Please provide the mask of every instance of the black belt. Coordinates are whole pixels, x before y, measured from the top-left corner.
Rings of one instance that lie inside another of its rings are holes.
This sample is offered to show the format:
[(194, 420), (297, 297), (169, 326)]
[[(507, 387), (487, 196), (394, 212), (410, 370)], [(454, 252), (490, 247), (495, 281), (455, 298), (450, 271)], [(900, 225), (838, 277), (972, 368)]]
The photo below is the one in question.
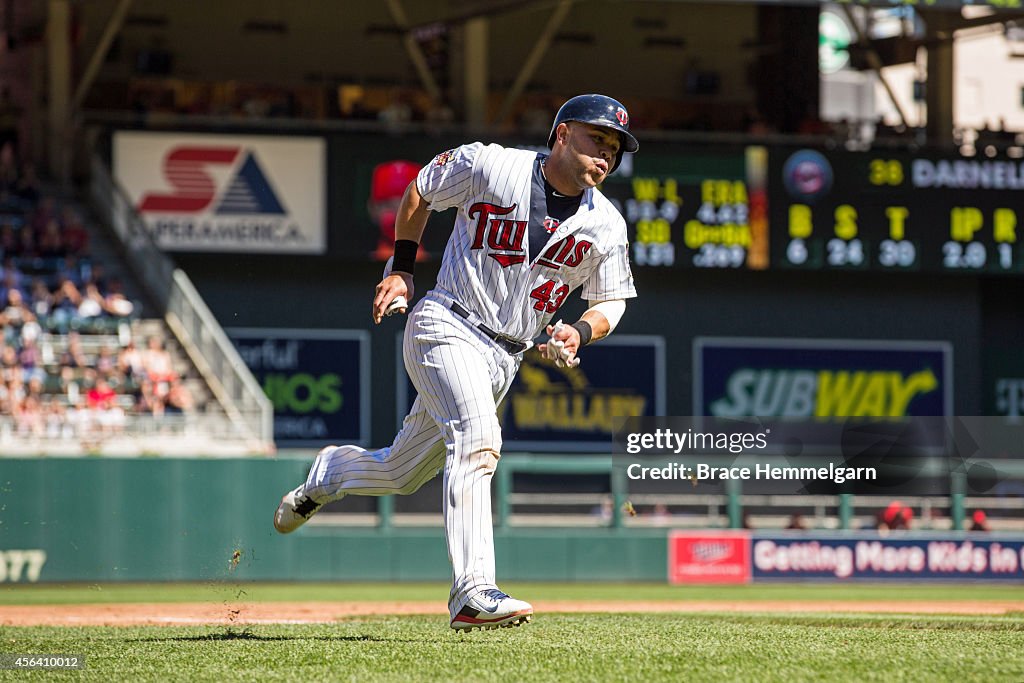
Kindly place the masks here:
[[(523, 352), (529, 348), (529, 344), (500, 333), (499, 334), (480, 322), (476, 327), (487, 336), (493, 340), (496, 344), (511, 355), (515, 355)], [(449, 308), (458, 315), (468, 320), (470, 317), (470, 313), (467, 309), (457, 302), (453, 301)]]

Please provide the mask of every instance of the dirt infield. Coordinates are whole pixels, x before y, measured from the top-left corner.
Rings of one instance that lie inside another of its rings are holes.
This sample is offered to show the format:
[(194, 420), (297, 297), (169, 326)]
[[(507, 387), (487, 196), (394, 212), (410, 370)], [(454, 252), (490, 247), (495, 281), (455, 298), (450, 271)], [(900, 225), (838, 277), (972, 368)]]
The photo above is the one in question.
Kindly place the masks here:
[[(435, 615), (446, 618), (447, 610), (445, 603), (423, 602), (264, 602), (260, 603), (157, 603), (0, 606), (0, 626), (54, 625), (63, 626), (218, 625), (325, 623), (368, 616), (393, 615)], [(739, 613), (839, 613), (1001, 615), (1024, 612), (1024, 601), (947, 601), (935, 602), (915, 601), (899, 602), (839, 601), (680, 601), (638, 602), (616, 601), (595, 602), (573, 601), (535, 602), (537, 613), (594, 612), (618, 613), (635, 612), (684, 613), (720, 612)]]

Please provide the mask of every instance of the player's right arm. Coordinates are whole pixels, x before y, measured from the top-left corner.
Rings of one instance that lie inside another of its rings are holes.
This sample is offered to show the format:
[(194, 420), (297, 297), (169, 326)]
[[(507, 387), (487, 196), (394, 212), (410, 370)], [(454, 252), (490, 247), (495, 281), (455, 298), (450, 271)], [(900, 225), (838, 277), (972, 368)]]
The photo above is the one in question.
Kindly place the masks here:
[[(439, 154), (420, 170), (415, 180), (408, 186), (401, 202), (395, 224), (396, 236), (395, 261), (399, 266), (392, 266), (392, 273), (383, 278), (376, 288), (372, 308), (374, 323), (379, 323), (388, 307), (399, 296), (404, 296), (407, 302), (411, 301), (414, 290), (412, 272), (415, 261), (415, 250), (421, 239), (431, 210), (440, 211), (460, 205), (469, 193), (473, 185), (473, 167), (483, 146), (479, 143), (471, 143)], [(400, 267), (403, 261), (408, 264), (406, 268)], [(405, 308), (399, 308), (399, 312), (405, 313)]]
[[(400, 204), (396, 218), (395, 228), (396, 236), (396, 255), (399, 242), (404, 240), (419, 245), (429, 216), (429, 205), (420, 194), (414, 180), (407, 187)], [(414, 293), (413, 276), (411, 272), (394, 269), (376, 286), (372, 307), (373, 321), (379, 324), (388, 306), (400, 295), (410, 302)], [(416, 246), (412, 246), (413, 261), (415, 257)], [(406, 308), (398, 308), (399, 312), (406, 313)]]

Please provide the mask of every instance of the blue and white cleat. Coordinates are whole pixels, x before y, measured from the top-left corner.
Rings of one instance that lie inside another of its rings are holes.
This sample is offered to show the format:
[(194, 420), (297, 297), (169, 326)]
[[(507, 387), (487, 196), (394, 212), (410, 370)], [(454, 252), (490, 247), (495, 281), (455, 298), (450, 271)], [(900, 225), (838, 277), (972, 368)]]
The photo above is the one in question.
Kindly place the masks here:
[(474, 629), (488, 630), (503, 627), (519, 626), (530, 621), (533, 614), (533, 607), (529, 603), (511, 597), (496, 588), (484, 590), (472, 597), (450, 623), (450, 627), (457, 631), (470, 631)]

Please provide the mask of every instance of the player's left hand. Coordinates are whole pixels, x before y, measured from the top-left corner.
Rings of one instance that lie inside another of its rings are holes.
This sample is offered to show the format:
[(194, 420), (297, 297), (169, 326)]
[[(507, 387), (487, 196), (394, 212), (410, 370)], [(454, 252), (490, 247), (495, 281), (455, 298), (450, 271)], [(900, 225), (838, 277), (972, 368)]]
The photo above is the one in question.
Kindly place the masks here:
[(375, 295), (372, 305), (372, 316), (375, 323), (379, 324), (384, 316), (389, 316), (395, 312), (406, 313), (408, 308), (408, 303), (414, 293), (413, 275), (402, 272), (394, 272), (385, 276), (375, 289)]
[(574, 368), (579, 366), (580, 361), (576, 356), (580, 340), (579, 333), (575, 328), (566, 325), (560, 320), (552, 325), (548, 325), (546, 331), (551, 337), (549, 341), (539, 345), (538, 349), (543, 356), (554, 362), (556, 366)]

